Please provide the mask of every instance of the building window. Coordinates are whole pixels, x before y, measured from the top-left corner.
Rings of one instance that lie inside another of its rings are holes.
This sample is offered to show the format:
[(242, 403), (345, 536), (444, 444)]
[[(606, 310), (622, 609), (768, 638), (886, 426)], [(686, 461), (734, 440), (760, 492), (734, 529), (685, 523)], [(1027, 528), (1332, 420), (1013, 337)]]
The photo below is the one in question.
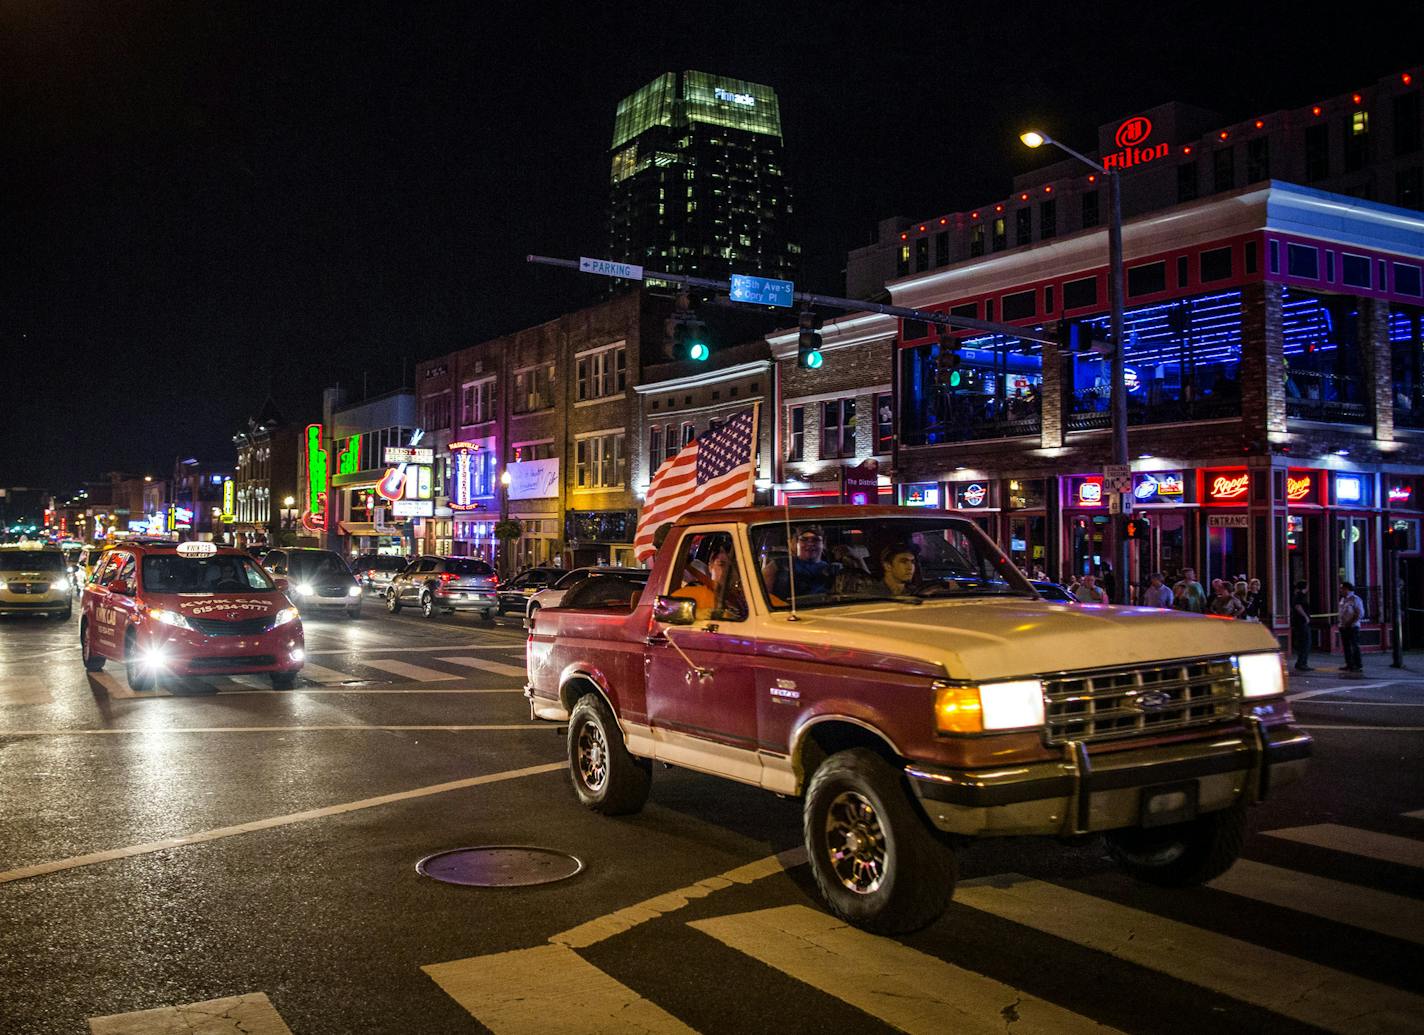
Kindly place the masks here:
[(1269, 137), (1258, 137), (1247, 142), (1247, 163), (1246, 170), (1248, 184), (1270, 179), (1269, 146)]
[(822, 407), (821, 450), (820, 455), (822, 459), (841, 457), (853, 457), (855, 453), (855, 398), (823, 402)]
[(948, 265), (950, 261), (949, 255), (950, 237), (948, 230), (943, 230), (936, 233), (935, 238), (935, 263), (936, 267)]
[(577, 360), (577, 400), (582, 401), (610, 397), (626, 391), (626, 346), (620, 344), (580, 355)]
[(929, 248), (930, 242), (928, 237), (919, 237), (915, 243), (915, 268), (917, 272), (923, 272), (929, 268)]
[(973, 226), (971, 233), (970, 250), (971, 257), (983, 256), (985, 250), (985, 243), (986, 235), (985, 226), (981, 223)]
[(1421, 145), (1421, 95), (1419, 90), (1407, 94), (1396, 96), (1393, 100), (1393, 118), (1394, 152), (1396, 156), (1406, 155), (1418, 150)]
[(518, 443), (511, 448), (510, 457), (510, 463), (516, 463), (552, 459), (554, 455), (552, 441), (542, 441), (540, 442)]
[(1081, 197), (1081, 206), (1082, 228), (1096, 227), (1099, 223), (1099, 192), (1095, 190), (1084, 193)]
[(1306, 160), (1305, 177), (1307, 182), (1316, 182), (1329, 177), (1329, 123), (1322, 122), (1307, 127), (1305, 131), (1305, 156)]
[(882, 393), (875, 396), (876, 418), (876, 427), (875, 450), (876, 454), (889, 454), (893, 448), (893, 407), (892, 396), (888, 393)]
[(1228, 146), (1215, 152), (1213, 156), (1213, 188), (1215, 192), (1222, 192), (1230, 190), (1234, 185), (1234, 148)]
[(686, 421), (681, 424), (681, 446), (685, 447), (693, 442), (696, 437), (695, 426), (691, 421)]
[(427, 429), (434, 430), (449, 429), (451, 421), (452, 400), (450, 391), (446, 391), (423, 401), (422, 412), (423, 424)]
[(1287, 249), (1287, 272), (1289, 276), (1307, 279), (1317, 279), (1319, 275), (1318, 251), (1315, 247), (1289, 243)]
[(1063, 288), (1063, 304), (1064, 310), (1077, 309), (1096, 306), (1098, 299), (1098, 282), (1096, 277), (1087, 277), (1064, 283)]
[(1361, 110), (1353, 112), (1350, 118), (1345, 138), (1345, 150), (1344, 154), (1345, 168), (1347, 172), (1357, 171), (1365, 166), (1368, 157), (1369, 129), (1369, 121), (1368, 112)]
[(896, 265), (897, 275), (902, 276), (908, 274), (909, 270), (910, 256), (910, 249), (908, 244), (902, 244), (899, 248), (897, 254), (897, 261)]
[(578, 439), (576, 443), (576, 487), (581, 488), (620, 488), (625, 484), (625, 464), (623, 448), (624, 435), (621, 430)]
[(1179, 203), (1195, 200), (1198, 196), (1198, 184), (1196, 163), (1192, 160), (1177, 166), (1177, 198)]
[(495, 419), (495, 378), (491, 377), (475, 383), (465, 384), (462, 389), (462, 416), (461, 421), (463, 425), (472, 425), (487, 422)]
[(655, 424), (650, 427), (649, 442), (649, 453), (650, 467), (654, 469), (663, 462), (664, 440), (664, 431), (662, 425)]
[(1003, 250), (1006, 246), (1006, 221), (1004, 217), (1000, 216), (994, 220), (993, 227), (993, 251)]
[(1016, 245), (1026, 245), (1032, 241), (1032, 210), (1028, 206), (1017, 209), (1015, 214), (1016, 228)]
[(555, 402), (556, 366), (553, 362), (514, 372), (514, 394), (511, 407), (514, 413), (518, 414), (531, 412), (552, 407)]
[(1031, 318), (1036, 315), (1036, 302), (1035, 291), (1031, 289), (1003, 296), (1001, 312), (1003, 320), (1010, 322)]
[(1158, 293), (1166, 290), (1165, 260), (1129, 268), (1127, 272), (1127, 293), (1129, 298)]
[(1039, 207), (1040, 239), (1045, 240), (1050, 239), (1056, 236), (1056, 199), (1048, 199), (1041, 202)]
[(1228, 247), (1206, 250), (1200, 254), (1200, 277), (1203, 283), (1230, 279), (1232, 275), (1232, 249)]

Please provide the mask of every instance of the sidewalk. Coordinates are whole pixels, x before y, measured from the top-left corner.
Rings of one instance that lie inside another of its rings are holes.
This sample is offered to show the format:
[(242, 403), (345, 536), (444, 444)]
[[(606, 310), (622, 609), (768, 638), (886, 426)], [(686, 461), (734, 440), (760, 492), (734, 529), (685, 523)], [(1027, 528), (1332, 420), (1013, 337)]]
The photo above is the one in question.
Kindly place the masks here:
[(1393, 657), (1391, 651), (1362, 653), (1363, 673), (1341, 672), (1344, 661), (1343, 653), (1330, 654), (1312, 651), (1309, 662), (1313, 672), (1300, 672), (1294, 668), (1295, 654), (1287, 654), (1287, 660), (1290, 682), (1293, 688), (1304, 689), (1301, 685), (1313, 682), (1401, 680), (1424, 682), (1424, 651), (1407, 651), (1402, 654), (1403, 668), (1392, 668)]

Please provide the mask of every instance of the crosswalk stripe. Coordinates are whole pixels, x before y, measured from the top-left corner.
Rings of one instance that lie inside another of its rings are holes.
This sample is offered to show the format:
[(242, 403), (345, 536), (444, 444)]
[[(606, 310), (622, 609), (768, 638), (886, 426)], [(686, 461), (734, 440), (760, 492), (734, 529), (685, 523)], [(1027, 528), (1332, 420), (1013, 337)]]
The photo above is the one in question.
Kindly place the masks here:
[(1424, 997), (1354, 976), (1243, 941), (1065, 888), (1012, 873), (960, 883), (954, 901), (1025, 926), (1327, 1030), (1356, 1035), (1361, 1032), (1417, 1032), (1419, 1018), (1424, 1015)]
[(765, 964), (845, 1002), (905, 1032), (932, 1035), (948, 1032), (997, 1035), (1009, 1029), (1015, 1033), (1112, 1032), (1111, 1028), (992, 979), (909, 948), (897, 942), (859, 931), (827, 914), (798, 905), (689, 922), (692, 927)]
[(430, 682), (459, 679), (459, 677), (442, 671), (388, 659), (370, 659), (359, 662), (364, 665), (418, 682)]
[(36, 704), (49, 703), (55, 699), (53, 691), (48, 685), (42, 684), (13, 686), (0, 689), (0, 707), (15, 705)]
[(1424, 809), (1412, 811), (1401, 814), (1407, 818), (1420, 819), (1424, 819)]
[(188, 1004), (92, 1018), (88, 1021), (92, 1035), (188, 1035), (198, 1032), (208, 1035), (247, 1033), (251, 1035), (292, 1035), (291, 1029), (287, 1026), (264, 992), (254, 992), (241, 995)]
[(522, 678), (527, 676), (526, 668), (472, 657), (452, 656), (437, 659), (443, 662), (459, 665), (495, 674)]
[(1424, 841), (1335, 824), (1319, 824), (1308, 826), (1262, 831), (1268, 836), (1316, 846), (1355, 855), (1417, 868), (1424, 868)]
[(1211, 888), (1419, 944), (1424, 944), (1424, 902), (1374, 889), (1243, 859), (1238, 861), (1227, 873), (1209, 883)]
[(299, 674), (301, 678), (320, 684), (328, 684), (352, 681), (357, 678), (351, 674), (309, 662), (305, 662)]
[(588, 962), (567, 946), (548, 945), (426, 966), (422, 969), (472, 1016), (497, 1035), (519, 1035), (555, 1031), (695, 1035), (695, 1030)]

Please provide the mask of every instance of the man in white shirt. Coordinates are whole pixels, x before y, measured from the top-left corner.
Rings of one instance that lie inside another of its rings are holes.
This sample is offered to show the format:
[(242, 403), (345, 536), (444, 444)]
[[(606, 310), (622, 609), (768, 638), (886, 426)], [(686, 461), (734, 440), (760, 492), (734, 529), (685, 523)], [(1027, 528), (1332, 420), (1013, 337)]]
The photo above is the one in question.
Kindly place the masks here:
[(1362, 658), (1359, 646), (1359, 638), (1360, 626), (1365, 616), (1363, 601), (1355, 594), (1353, 583), (1343, 581), (1340, 586), (1340, 599), (1338, 615), (1339, 632), (1346, 663), (1342, 668), (1343, 671), (1358, 673), (1363, 671)]
[(1155, 572), (1150, 575), (1149, 584), (1144, 591), (1142, 597), (1142, 606), (1165, 609), (1173, 609), (1175, 596), (1172, 588), (1166, 586), (1163, 573)]

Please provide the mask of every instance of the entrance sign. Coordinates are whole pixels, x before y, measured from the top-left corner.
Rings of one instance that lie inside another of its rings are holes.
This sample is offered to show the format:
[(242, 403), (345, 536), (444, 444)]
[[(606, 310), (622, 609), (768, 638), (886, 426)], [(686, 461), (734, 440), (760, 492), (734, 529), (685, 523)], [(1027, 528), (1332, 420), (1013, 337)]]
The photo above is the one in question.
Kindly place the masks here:
[(643, 269), (642, 265), (637, 265), (581, 256), (579, 262), (580, 272), (596, 274), (606, 276), (640, 281), (644, 279)]
[(1241, 514), (1210, 514), (1208, 518), (1208, 526), (1222, 528), (1249, 528), (1249, 515)]
[(732, 301), (753, 304), (791, 308), (794, 300), (794, 282), (744, 275), (732, 274), (730, 278), (730, 297)]

